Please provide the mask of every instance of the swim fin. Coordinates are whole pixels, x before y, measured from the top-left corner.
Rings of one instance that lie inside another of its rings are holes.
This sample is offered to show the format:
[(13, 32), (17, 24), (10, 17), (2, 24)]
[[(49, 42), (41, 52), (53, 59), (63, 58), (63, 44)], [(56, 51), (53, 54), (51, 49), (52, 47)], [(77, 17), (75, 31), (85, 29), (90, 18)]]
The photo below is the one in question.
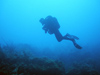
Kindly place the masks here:
[(76, 42), (73, 42), (74, 46), (79, 49), (82, 49), (81, 45), (80, 47)]
[(64, 37), (66, 37), (70, 39), (73, 43), (76, 48), (81, 49), (83, 48), (77, 44), (75, 40), (75, 39), (78, 40), (80, 39), (76, 36), (72, 35), (71, 35), (67, 33)]
[(77, 36), (71, 35), (74, 39), (79, 40), (79, 38)]
[(68, 33), (64, 36), (71, 38), (78, 40), (80, 39), (76, 36), (72, 35), (71, 35)]

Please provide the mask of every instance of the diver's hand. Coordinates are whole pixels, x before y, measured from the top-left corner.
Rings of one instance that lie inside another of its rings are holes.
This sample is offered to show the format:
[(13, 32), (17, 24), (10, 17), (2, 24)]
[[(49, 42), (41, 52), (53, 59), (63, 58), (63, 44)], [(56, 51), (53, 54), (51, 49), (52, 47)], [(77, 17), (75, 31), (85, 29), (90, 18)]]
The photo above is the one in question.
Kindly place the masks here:
[(47, 30), (45, 30), (45, 33), (47, 33)]

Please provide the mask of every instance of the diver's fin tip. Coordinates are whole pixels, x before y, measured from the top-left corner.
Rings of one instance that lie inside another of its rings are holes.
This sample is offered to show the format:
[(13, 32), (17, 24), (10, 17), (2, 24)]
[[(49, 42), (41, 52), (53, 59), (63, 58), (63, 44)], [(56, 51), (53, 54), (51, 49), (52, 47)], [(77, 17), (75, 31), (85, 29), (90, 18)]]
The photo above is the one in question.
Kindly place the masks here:
[(74, 43), (74, 45), (77, 49), (81, 49), (83, 48), (76, 43)]

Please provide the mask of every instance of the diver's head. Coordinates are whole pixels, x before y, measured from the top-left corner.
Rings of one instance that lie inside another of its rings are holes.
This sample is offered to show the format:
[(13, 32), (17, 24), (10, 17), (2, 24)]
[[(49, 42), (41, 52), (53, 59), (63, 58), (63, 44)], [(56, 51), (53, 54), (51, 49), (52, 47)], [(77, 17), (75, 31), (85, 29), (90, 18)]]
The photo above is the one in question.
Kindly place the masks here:
[(44, 25), (44, 23), (45, 19), (43, 18), (42, 18), (39, 20), (42, 25)]

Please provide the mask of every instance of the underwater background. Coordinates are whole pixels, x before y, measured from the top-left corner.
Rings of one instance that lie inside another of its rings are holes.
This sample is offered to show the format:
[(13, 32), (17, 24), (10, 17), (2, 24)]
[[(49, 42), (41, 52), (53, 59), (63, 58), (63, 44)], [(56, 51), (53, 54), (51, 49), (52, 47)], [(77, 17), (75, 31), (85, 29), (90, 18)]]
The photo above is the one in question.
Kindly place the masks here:
[[(100, 0), (0, 0), (0, 75), (100, 75)], [(74, 47), (73, 43), (71, 41), (65, 40), (64, 40), (60, 42), (57, 41), (54, 35), (46, 34), (45, 33), (43, 29), (42, 31), (42, 26), (40, 22), (39, 23), (40, 18), (45, 18), (49, 15), (50, 15), (57, 18), (58, 21), (60, 25), (60, 32), (64, 35), (67, 33), (78, 36), (79, 40), (76, 42), (83, 47), (82, 48), (81, 50)]]

